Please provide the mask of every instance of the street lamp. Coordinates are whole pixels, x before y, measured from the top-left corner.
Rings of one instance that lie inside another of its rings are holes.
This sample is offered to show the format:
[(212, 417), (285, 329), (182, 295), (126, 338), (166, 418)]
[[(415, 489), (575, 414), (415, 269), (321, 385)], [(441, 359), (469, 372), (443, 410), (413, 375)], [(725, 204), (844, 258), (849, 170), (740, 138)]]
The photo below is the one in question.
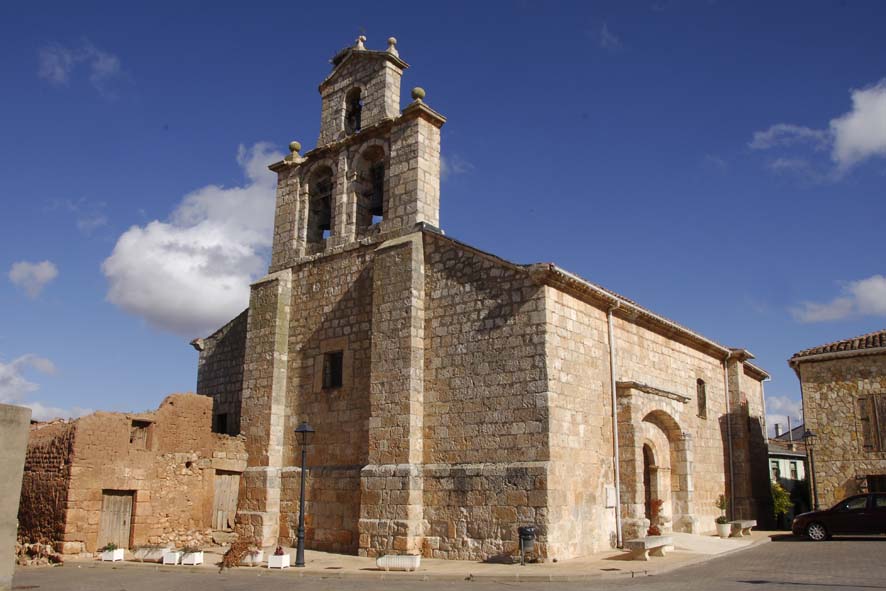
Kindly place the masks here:
[(301, 446), (301, 469), (299, 518), (297, 534), (297, 547), (295, 567), (305, 567), (304, 551), (305, 533), (305, 486), (306, 456), (307, 446), (311, 435), (314, 435), (314, 429), (304, 420), (295, 430), (296, 436)]
[(819, 511), (819, 504), (817, 490), (817, 479), (815, 471), (814, 456), (814, 448), (817, 436), (810, 430), (806, 429), (802, 437), (804, 441), (809, 459), (811, 492), (812, 492), (814, 510)]

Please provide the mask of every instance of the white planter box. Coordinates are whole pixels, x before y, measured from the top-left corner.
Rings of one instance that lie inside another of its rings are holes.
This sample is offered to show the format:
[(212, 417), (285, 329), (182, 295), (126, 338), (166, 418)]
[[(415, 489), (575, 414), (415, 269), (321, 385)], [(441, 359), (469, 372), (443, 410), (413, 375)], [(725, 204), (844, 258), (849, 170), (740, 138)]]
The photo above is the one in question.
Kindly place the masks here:
[(261, 550), (253, 553), (247, 553), (242, 559), (240, 564), (244, 566), (257, 566), (261, 564), (264, 560), (264, 552)]
[(203, 563), (204, 559), (204, 551), (198, 551), (200, 552), (184, 553), (181, 559), (181, 565), (199, 565)]
[(120, 548), (108, 551), (101, 551), (101, 561), (109, 561), (113, 562), (118, 561), (123, 561), (125, 557), (125, 549)]
[(155, 547), (142, 547), (135, 550), (133, 553), (135, 560), (139, 560), (143, 562), (162, 562), (165, 554), (171, 551), (171, 548)]
[(731, 524), (729, 523), (721, 524), (723, 523), (717, 523), (716, 526), (718, 536), (722, 539), (726, 539), (730, 536), (731, 532)]
[(168, 551), (163, 553), (163, 559), (162, 563), (165, 565), (177, 565), (181, 560), (183, 552), (178, 551)]
[(386, 570), (397, 570), (414, 571), (419, 568), (421, 555), (384, 555), (376, 559), (376, 563), (377, 567)]
[(282, 569), (290, 567), (290, 554), (284, 554), (282, 555), (270, 555), (268, 558), (268, 568), (277, 568)]

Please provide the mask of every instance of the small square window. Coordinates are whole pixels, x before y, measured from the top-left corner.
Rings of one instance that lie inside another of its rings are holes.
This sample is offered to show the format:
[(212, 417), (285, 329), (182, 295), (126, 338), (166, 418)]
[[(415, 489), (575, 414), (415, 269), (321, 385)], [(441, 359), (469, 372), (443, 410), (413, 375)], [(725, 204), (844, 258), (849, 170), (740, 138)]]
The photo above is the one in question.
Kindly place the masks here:
[(228, 434), (228, 417), (227, 413), (221, 413), (214, 416), (213, 432), (223, 434)]
[(324, 354), (323, 371), (323, 389), (333, 389), (342, 387), (343, 381), (343, 351), (328, 352)]

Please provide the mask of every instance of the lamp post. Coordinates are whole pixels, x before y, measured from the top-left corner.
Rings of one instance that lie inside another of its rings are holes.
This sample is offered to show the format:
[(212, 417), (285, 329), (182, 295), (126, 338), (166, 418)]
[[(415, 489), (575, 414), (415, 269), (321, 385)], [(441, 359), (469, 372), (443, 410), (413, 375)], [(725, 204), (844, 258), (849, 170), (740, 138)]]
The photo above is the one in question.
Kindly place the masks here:
[(813, 500), (814, 510), (819, 511), (819, 504), (817, 490), (817, 479), (815, 471), (814, 456), (814, 448), (817, 436), (810, 430), (806, 429), (802, 437), (804, 441), (809, 459), (811, 489)]
[(297, 535), (297, 547), (295, 567), (305, 567), (304, 551), (305, 535), (305, 486), (306, 456), (307, 446), (311, 435), (315, 432), (305, 420), (295, 429), (296, 436), (301, 446), (301, 471), (299, 517)]

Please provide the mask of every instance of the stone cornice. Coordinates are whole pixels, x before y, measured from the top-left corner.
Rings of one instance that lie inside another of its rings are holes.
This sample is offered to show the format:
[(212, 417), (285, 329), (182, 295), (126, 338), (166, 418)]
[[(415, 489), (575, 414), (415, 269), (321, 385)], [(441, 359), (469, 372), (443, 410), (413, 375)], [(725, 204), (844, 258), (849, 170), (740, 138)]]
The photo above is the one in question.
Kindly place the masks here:
[(630, 395), (630, 390), (635, 390), (649, 394), (666, 398), (685, 404), (689, 402), (690, 398), (679, 394), (637, 382), (633, 381), (618, 381), (616, 384), (618, 395), (622, 396), (626, 396)]

